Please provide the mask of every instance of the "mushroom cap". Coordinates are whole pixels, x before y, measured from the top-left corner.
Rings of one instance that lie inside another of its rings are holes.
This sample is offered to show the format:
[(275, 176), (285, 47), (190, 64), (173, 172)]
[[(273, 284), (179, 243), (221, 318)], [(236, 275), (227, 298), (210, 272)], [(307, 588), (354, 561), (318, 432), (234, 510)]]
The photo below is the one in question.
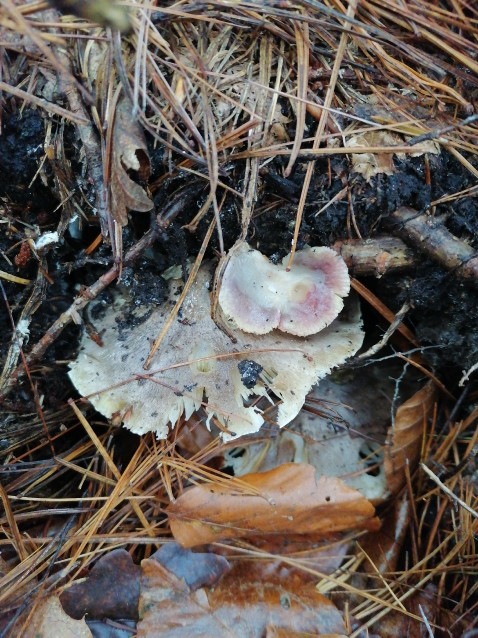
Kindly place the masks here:
[[(117, 301), (100, 312), (94, 312), (94, 326), (102, 336), (103, 347), (94, 341), (84, 332), (78, 357), (71, 365), (69, 376), (78, 390), (106, 417), (114, 417), (136, 434), (154, 431), (159, 438), (165, 438), (180, 416), (187, 418), (202, 405), (208, 416), (217, 418), (230, 432), (221, 434), (225, 440), (258, 431), (265, 420), (261, 408), (251, 397), (275, 395), (281, 399), (277, 414), (277, 425), (283, 426), (289, 423), (299, 412), (312, 385), (356, 352), (363, 339), (358, 299), (350, 299), (345, 312), (327, 328), (307, 338), (302, 338), (276, 330), (264, 335), (255, 335), (238, 330), (234, 331), (235, 343), (211, 320), (210, 287), (210, 264), (201, 267), (177, 317), (168, 331), (153, 362), (153, 369), (147, 372), (142, 368), (150, 349), (151, 341), (163, 328), (183, 284), (181, 280), (171, 281), (169, 299), (153, 310), (137, 306), (117, 291)], [(93, 304), (101, 309), (101, 300)], [(131, 321), (131, 311), (138, 318)]]
[(350, 280), (345, 262), (334, 250), (326, 247), (308, 247), (296, 252), (291, 270), (287, 272), (288, 255), (277, 265), (270, 262), (268, 258), (244, 243), (232, 252), (224, 272), (219, 295), (219, 304), (230, 326), (254, 334), (265, 334), (275, 329), (298, 336), (308, 336), (323, 330), (336, 318), (343, 308), (343, 298), (350, 293)]

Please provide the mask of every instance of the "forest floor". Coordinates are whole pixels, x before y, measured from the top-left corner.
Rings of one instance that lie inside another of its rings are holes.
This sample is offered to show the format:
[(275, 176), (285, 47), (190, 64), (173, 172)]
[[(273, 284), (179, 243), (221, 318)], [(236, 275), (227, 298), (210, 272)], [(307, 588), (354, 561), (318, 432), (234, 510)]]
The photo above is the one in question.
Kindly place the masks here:
[[(321, 636), (477, 636), (478, 416), (478, 11), (463, 0), (383, 2), (378, 0), (271, 2), (137, 2), (129, 8), (104, 1), (32, 2), (0, 1), (1, 134), (0, 139), (0, 351), (2, 370), (0, 381), (0, 636)], [(188, 309), (200, 279), (207, 277), (213, 306), (222, 265), (244, 241), (277, 264), (293, 266), (307, 246), (330, 246), (348, 265), (352, 292), (337, 326), (352, 321), (352, 306), (361, 309), (355, 323), (363, 345), (355, 355), (325, 366), (295, 417), (281, 423), (281, 408), (301, 387), (293, 353), (280, 340), (274, 369), (266, 367), (258, 348), (253, 361), (234, 340), (231, 352), (207, 350), (216, 326), (200, 334)], [(141, 358), (126, 372), (119, 363), (99, 372), (93, 354), (81, 373), (95, 390), (82, 391), (73, 370), (95, 346), (100, 360), (114, 360), (119, 347), (137, 351), (146, 342), (153, 368)], [(258, 418), (236, 439), (228, 406), (239, 383), (238, 408)], [(191, 368), (206, 376), (216, 365), (215, 392), (181, 381)], [(274, 378), (290, 372), (290, 386), (274, 393)], [(107, 324), (119, 334), (112, 346)]]

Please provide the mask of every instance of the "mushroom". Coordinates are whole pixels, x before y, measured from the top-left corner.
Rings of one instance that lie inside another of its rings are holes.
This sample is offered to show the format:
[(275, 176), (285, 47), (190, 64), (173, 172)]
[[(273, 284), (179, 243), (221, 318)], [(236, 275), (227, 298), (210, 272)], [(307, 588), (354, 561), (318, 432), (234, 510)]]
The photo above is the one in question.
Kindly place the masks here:
[(230, 328), (256, 334), (266, 334), (275, 329), (298, 336), (307, 336), (317, 333), (333, 322), (343, 308), (343, 298), (350, 292), (350, 280), (345, 262), (334, 250), (326, 247), (308, 247), (296, 252), (292, 268), (287, 272), (288, 255), (276, 266), (267, 257), (243, 243), (232, 252), (224, 272), (219, 295), (219, 305)]
[[(93, 310), (95, 327), (101, 336), (102, 346), (84, 333), (78, 358), (71, 364), (70, 377), (81, 394), (87, 396), (96, 409), (108, 418), (114, 417), (135, 433), (142, 434), (153, 430), (160, 439), (167, 436), (170, 424), (174, 426), (181, 415), (187, 418), (202, 405), (205, 409), (208, 425), (214, 416), (226, 430), (223, 434), (225, 440), (258, 431), (264, 421), (263, 404), (250, 400), (261, 396), (263, 402), (272, 403), (275, 397), (281, 400), (277, 410), (276, 422), (280, 427), (288, 424), (299, 412), (312, 385), (357, 351), (363, 339), (358, 299), (350, 299), (345, 312), (322, 331), (305, 338), (274, 330), (262, 335), (234, 329), (235, 342), (212, 321), (210, 297), (210, 265), (203, 265), (200, 270), (184, 301), (179, 314), (167, 333), (153, 363), (153, 370), (146, 373), (143, 364), (149, 352), (151, 342), (164, 326), (182, 285), (180, 280), (171, 280), (169, 297), (164, 304), (153, 310), (135, 306), (131, 300), (119, 295), (115, 304), (100, 312)], [(329, 266), (323, 265), (320, 276), (324, 282), (328, 281), (344, 292), (348, 284), (342, 281), (340, 289), (336, 283), (340, 279)], [(316, 263), (316, 256), (312, 248), (303, 253), (296, 253), (297, 264)], [(292, 295), (293, 316), (296, 324), (304, 315), (296, 311), (297, 298)], [(326, 306), (342, 307), (343, 302), (326, 296), (330, 301)], [(323, 264), (336, 264), (327, 250)], [(284, 302), (281, 306), (281, 316), (289, 316)], [(232, 266), (243, 266), (242, 262), (232, 261)], [(253, 276), (258, 283), (260, 277), (256, 272)]]

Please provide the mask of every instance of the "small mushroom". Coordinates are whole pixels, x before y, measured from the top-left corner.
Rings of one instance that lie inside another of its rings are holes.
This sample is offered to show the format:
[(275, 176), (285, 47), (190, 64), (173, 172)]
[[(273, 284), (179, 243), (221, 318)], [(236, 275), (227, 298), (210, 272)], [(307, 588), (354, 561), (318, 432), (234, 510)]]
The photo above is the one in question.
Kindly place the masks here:
[(219, 305), (231, 329), (239, 329), (252, 334), (266, 334), (275, 329), (301, 337), (315, 334), (331, 324), (343, 308), (343, 298), (350, 292), (350, 280), (345, 262), (334, 250), (326, 247), (308, 247), (296, 252), (291, 270), (287, 272), (288, 255), (276, 266), (266, 257), (243, 242), (231, 255), (225, 269), (219, 294)]

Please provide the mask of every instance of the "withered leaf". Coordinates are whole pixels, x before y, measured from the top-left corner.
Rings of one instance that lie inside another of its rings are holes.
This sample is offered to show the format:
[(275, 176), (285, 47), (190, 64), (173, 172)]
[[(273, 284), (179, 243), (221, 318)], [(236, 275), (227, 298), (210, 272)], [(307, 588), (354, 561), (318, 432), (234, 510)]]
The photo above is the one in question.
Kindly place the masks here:
[(245, 475), (239, 479), (232, 479), (228, 482), (213, 482), (191, 488), (170, 505), (167, 510), (173, 535), (182, 546), (190, 547), (223, 539), (240, 538), (262, 534), (298, 534), (319, 533), (328, 534), (354, 528), (374, 529), (378, 527), (374, 506), (357, 491), (346, 486), (339, 478), (317, 477), (311, 465), (287, 463), (266, 472)]
[[(341, 614), (334, 605), (317, 591), (313, 583), (304, 583), (298, 578), (293, 583), (283, 584), (273, 580), (243, 578), (236, 572), (231, 572), (219, 580), (212, 589), (189, 587), (176, 571), (172, 572), (152, 558), (142, 561), (140, 608), (140, 621), (137, 627), (138, 638), (148, 638), (153, 635), (159, 638), (188, 638), (192, 636), (222, 636), (232, 638), (261, 638), (265, 635), (275, 635), (269, 632), (280, 631), (280, 635), (302, 635), (315, 636), (333, 633), (345, 633), (345, 627)], [(189, 562), (195, 572), (194, 564), (198, 555), (189, 551)]]
[(387, 439), (388, 445), (385, 446), (384, 466), (386, 479), (389, 490), (393, 493), (397, 492), (404, 486), (406, 479), (405, 468), (408, 464), (409, 472), (413, 472), (420, 458), (423, 437), (427, 421), (431, 415), (436, 398), (436, 394), (433, 384), (429, 382), (398, 408), (393, 426), (389, 428)]
[[(358, 153), (352, 154), (352, 163), (353, 171), (362, 175), (368, 181), (378, 174), (392, 175), (395, 171), (392, 153), (375, 153)], [(379, 130), (381, 131), (371, 131), (351, 136), (346, 142), (346, 146), (351, 148), (358, 147), (383, 147), (400, 145), (403, 141), (400, 136), (392, 132)]]
[(360, 545), (369, 559), (363, 564), (364, 571), (374, 574), (387, 572), (391, 573), (396, 570), (402, 547), (409, 529), (411, 510), (408, 494), (404, 493), (392, 501), (390, 508), (386, 513), (382, 521), (382, 526), (379, 531), (367, 534), (364, 539), (360, 541)]
[(129, 618), (137, 619), (138, 610), (140, 566), (134, 564), (130, 555), (125, 549), (115, 549), (100, 558), (91, 570), (87, 579), (75, 582), (61, 594), (60, 599), (64, 609), (72, 618), (78, 619), (82, 618), (87, 614), (89, 619), (94, 618), (106, 618), (112, 619)]
[[(379, 621), (371, 630), (374, 635), (386, 636), (390, 638), (401, 638), (405, 636), (408, 638), (425, 638), (431, 635), (425, 625), (421, 620), (417, 620), (399, 611), (393, 611)], [(439, 610), (439, 606), (436, 588), (434, 584), (428, 584), (425, 588), (414, 593), (410, 598), (405, 601), (405, 606), (406, 610), (419, 618), (425, 616), (428, 622), (432, 626), (435, 624)], [(455, 632), (451, 635), (464, 635)]]
[(164, 545), (150, 557), (155, 560), (177, 577), (183, 580), (190, 589), (195, 590), (203, 586), (212, 586), (230, 569), (230, 565), (225, 557), (212, 553), (202, 552), (192, 552), (191, 550), (185, 549), (176, 543), (172, 542)]
[(144, 189), (130, 176), (130, 172), (137, 174), (140, 180), (145, 181), (150, 175), (150, 166), (146, 142), (143, 131), (139, 123), (132, 115), (133, 105), (127, 97), (122, 97), (118, 102), (115, 114), (112, 148), (111, 187), (112, 213), (115, 220), (123, 226), (128, 222), (127, 213), (131, 210), (146, 212), (153, 208), (153, 202), (147, 195)]

